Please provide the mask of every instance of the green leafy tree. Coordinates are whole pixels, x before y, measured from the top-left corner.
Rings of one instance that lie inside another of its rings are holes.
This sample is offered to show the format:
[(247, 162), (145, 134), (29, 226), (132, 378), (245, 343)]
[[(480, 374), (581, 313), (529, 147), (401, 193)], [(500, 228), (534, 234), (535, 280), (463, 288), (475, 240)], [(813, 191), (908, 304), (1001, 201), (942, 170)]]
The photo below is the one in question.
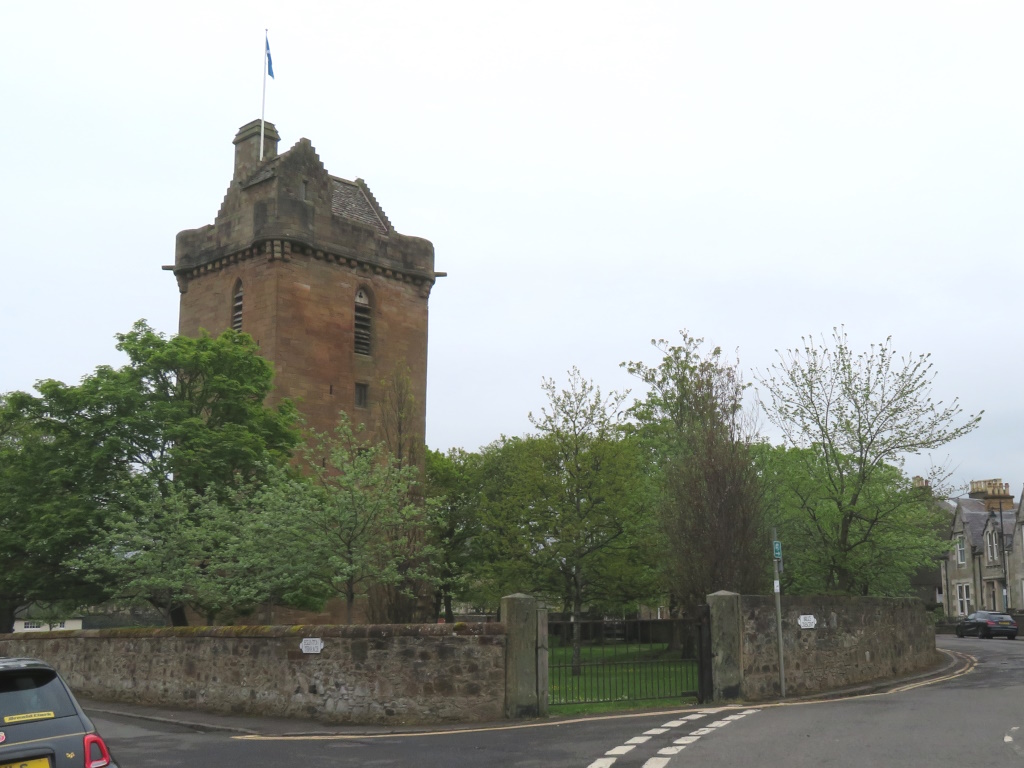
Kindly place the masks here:
[[(110, 516), (143, 513), (155, 493), (172, 501), (174, 484), (202, 495), (210, 488), (230, 488), (263, 472), (265, 467), (287, 462), (298, 439), (294, 410), (288, 402), (272, 409), (263, 404), (272, 387), (272, 368), (248, 336), (229, 331), (217, 337), (163, 337), (140, 320), (129, 333), (118, 335), (117, 348), (128, 356), (128, 364), (119, 368), (102, 366), (76, 386), (48, 379), (37, 384), (38, 396), (16, 391), (6, 396), (5, 422), (15, 425), (19, 438), (4, 445), (10, 470), (5, 481), (7, 498), (20, 504), (18, 515), (37, 534), (23, 533), (28, 540), (51, 540), (51, 557), (24, 562), (8, 578), (34, 581), (35, 587), (20, 598), (38, 600), (61, 591), (78, 576), (64, 564), (76, 551), (87, 548)], [(30, 485), (16, 482), (15, 471), (25, 478), (34, 470), (39, 478), (35, 496)], [(176, 623), (185, 623), (184, 605), (159, 606), (172, 612)], [(75, 547), (65, 546), (64, 532), (75, 532)]]
[(262, 602), (280, 598), (292, 605), (319, 609), (325, 596), (315, 590), (313, 563), (297, 554), (303, 543), (283, 541), (277, 518), (291, 508), (289, 500), (309, 490), (306, 482), (283, 468), (269, 467), (258, 477), (227, 488), (210, 484), (202, 494), (175, 482), (163, 488), (152, 487), (149, 493), (136, 495), (132, 504), (109, 515), (94, 543), (73, 559), (73, 567), (106, 587), (118, 603), (149, 603), (161, 611), (170, 624), (175, 622), (175, 611), (187, 606), (204, 616), (209, 624), (221, 617), (232, 618), (250, 613)]
[(174, 481), (199, 491), (214, 482), (226, 486), (252, 475), (266, 465), (287, 462), (298, 439), (295, 410), (288, 401), (270, 409), (264, 403), (272, 388), (273, 369), (249, 336), (228, 330), (216, 338), (206, 335), (197, 338), (178, 336), (167, 339), (140, 320), (128, 334), (118, 334), (117, 349), (128, 355), (129, 364), (117, 369), (103, 365), (76, 386), (48, 379), (37, 384), (38, 398), (20, 392), (11, 400), (31, 418), (35, 418), (63, 452), (86, 470), (102, 473), (106, 487), (115, 487), (105, 479), (139, 477), (162, 486)]
[(770, 570), (767, 527), (769, 511), (765, 485), (751, 449), (758, 439), (755, 425), (741, 408), (745, 388), (737, 364), (725, 360), (718, 346), (705, 353), (702, 340), (682, 331), (679, 345), (660, 340), (651, 343), (663, 356), (657, 367), (634, 361), (623, 365), (647, 386), (647, 395), (630, 409), (653, 462), (659, 494), (657, 508), (666, 546), (660, 554), (672, 606), (690, 608), (704, 602), (709, 593), (723, 589), (744, 593), (759, 593), (767, 589)]
[(79, 472), (54, 446), (51, 437), (37, 420), (30, 417), (11, 398), (0, 396), (0, 633), (12, 632), (16, 609), (29, 604), (82, 603), (102, 600), (106, 594), (77, 573), (63, 567), (63, 561), (89, 540), (102, 518), (102, 512), (92, 501), (90, 483), (83, 482)]
[(480, 504), (482, 455), (455, 448), (446, 453), (430, 450), (426, 451), (426, 512), (430, 533), (430, 539), (436, 552), (435, 563), (437, 581), (434, 593), (434, 617), (442, 615), (449, 624), (454, 621), (453, 600), (468, 595), (475, 562), (475, 547), (482, 533)]
[(625, 394), (613, 392), (606, 396), (573, 367), (565, 390), (559, 390), (552, 379), (542, 383), (549, 402), (539, 416), (529, 415), (538, 433), (529, 438), (508, 440), (491, 451), (485, 470), (490, 476), (485, 487), (485, 513), (493, 544), (490, 576), (505, 589), (531, 590), (558, 601), (575, 619), (574, 666), (578, 667), (581, 640), (578, 629), (584, 608), (620, 607), (652, 595), (652, 569), (639, 554), (648, 533), (649, 512), (638, 448), (620, 429)]
[[(395, 366), (390, 375), (381, 380), (377, 398), (376, 434), (386, 449), (401, 465), (419, 468), (422, 482), (425, 465), (425, 449), (422, 431), (422, 415), (416, 399), (410, 369), (403, 361)], [(426, 608), (428, 597), (435, 589), (433, 582), (418, 578), (424, 571), (418, 555), (427, 543), (419, 537), (426, 531), (422, 527), (413, 531), (403, 530), (391, 545), (396, 548), (403, 548), (405, 553), (404, 576), (399, 582), (377, 582), (368, 587), (368, 617), (376, 623), (407, 623), (425, 620), (430, 610)], [(410, 486), (409, 503), (424, 508), (424, 488), (421, 482)]]
[[(898, 357), (889, 338), (859, 354), (851, 348), (844, 329), (834, 329), (831, 342), (804, 339), (802, 348), (780, 353), (779, 362), (758, 379), (767, 399), (762, 403), (770, 421), (781, 431), (788, 451), (777, 475), (786, 486), (780, 493), (788, 529), (798, 542), (807, 564), (797, 567), (799, 589), (857, 594), (890, 594), (899, 591), (911, 573), (934, 551), (934, 546), (915, 547), (913, 543), (919, 534), (934, 543), (934, 520), (927, 503), (903, 473), (905, 457), (942, 447), (976, 428), (982, 414), (965, 416), (956, 399), (949, 406), (932, 400), (931, 390), (935, 375), (928, 355)], [(932, 489), (940, 490), (949, 473), (941, 466), (934, 466), (929, 479)], [(877, 578), (865, 573), (868, 568), (880, 568)], [(794, 557), (787, 557), (786, 570), (794, 568)]]
[(178, 484), (172, 483), (134, 500), (133, 504), (111, 511), (105, 520), (103, 530), (92, 544), (71, 561), (72, 565), (109, 589), (111, 598), (123, 603), (146, 602), (158, 608), (168, 622), (172, 624), (172, 612), (187, 605), (204, 613), (210, 621), (230, 606), (229, 592), (221, 588), (223, 571), (218, 569), (224, 542), (217, 527), (227, 519), (221, 515), (221, 504), (215, 492), (206, 497)]
[(873, 473), (871, 481), (862, 488), (858, 504), (862, 510), (850, 523), (850, 541), (860, 542), (844, 553), (835, 546), (842, 524), (842, 518), (824, 479), (827, 475), (819, 453), (809, 449), (761, 446), (759, 463), (774, 488), (779, 536), (785, 544), (785, 569), (782, 577), (783, 589), (792, 594), (816, 594), (839, 591), (836, 576), (841, 565), (850, 571), (849, 587), (841, 591), (857, 595), (902, 596), (912, 594), (911, 578), (918, 569), (934, 567), (935, 559), (948, 549), (948, 542), (938, 532), (948, 529), (948, 514), (940, 508), (929, 487), (913, 485), (896, 467), (882, 465)]
[(320, 438), (304, 455), (303, 469), (308, 478), (274, 488), (275, 497), (262, 500), (263, 510), (271, 509), (274, 514), (259, 514), (260, 529), (253, 538), (273, 544), (275, 551), (293, 560), (302, 559), (315, 564), (310, 573), (310, 591), (325, 596), (339, 596), (345, 599), (348, 623), (352, 622), (354, 601), (372, 585), (394, 586), (406, 590), (410, 583), (429, 578), (431, 549), (425, 542), (425, 522), (421, 507), (410, 500), (419, 475), (417, 467), (403, 466), (383, 443), (366, 444), (343, 413), (334, 434)]

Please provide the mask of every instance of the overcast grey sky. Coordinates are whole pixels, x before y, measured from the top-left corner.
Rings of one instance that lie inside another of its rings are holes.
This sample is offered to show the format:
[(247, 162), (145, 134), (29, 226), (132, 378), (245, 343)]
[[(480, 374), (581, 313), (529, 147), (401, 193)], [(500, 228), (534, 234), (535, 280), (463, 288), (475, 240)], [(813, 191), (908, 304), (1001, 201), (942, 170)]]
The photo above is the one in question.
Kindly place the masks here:
[(541, 377), (563, 380), (573, 364), (606, 389), (633, 386), (619, 362), (657, 359), (648, 343), (684, 328), (738, 354), (748, 379), (777, 359), (775, 353), (843, 323), (856, 347), (891, 336), (900, 353), (930, 352), (938, 374), (934, 395), (986, 413), (979, 429), (934, 458), (952, 460), (960, 481), (1001, 476), (1018, 495), (1024, 478), (1022, 271), (1024, 4), (1017, 2), (544, 2), (234, 2), (100, 2), (1, 3), (0, 89), (5, 150), (0, 208), (5, 221), (0, 319), (0, 392), (28, 388), (41, 377), (74, 382), (100, 364), (121, 364), (112, 337), (141, 317), (168, 334), (176, 330), (178, 299), (174, 278), (159, 267), (173, 262), (175, 233), (212, 222), (232, 174), (234, 132), (260, 113), (263, 30), (268, 26), (276, 78), (268, 82), (266, 115), (279, 128), (282, 151), (308, 136), (332, 175), (365, 179), (398, 231), (432, 240), (442, 278), (431, 295), (427, 440), (430, 447), (475, 449), (501, 435), (528, 431), (527, 413), (542, 407)]

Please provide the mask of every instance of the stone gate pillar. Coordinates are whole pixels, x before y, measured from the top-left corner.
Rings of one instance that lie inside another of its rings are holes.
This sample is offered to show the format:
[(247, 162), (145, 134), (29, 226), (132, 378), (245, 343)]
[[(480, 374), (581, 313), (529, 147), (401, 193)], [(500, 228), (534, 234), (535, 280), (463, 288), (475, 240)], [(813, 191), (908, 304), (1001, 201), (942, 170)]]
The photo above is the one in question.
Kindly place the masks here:
[(505, 706), (504, 711), (507, 718), (535, 717), (547, 713), (547, 653), (546, 610), (538, 608), (536, 598), (523, 594), (514, 594), (501, 598), (501, 616), (506, 628)]
[(719, 591), (707, 596), (707, 601), (710, 611), (710, 625), (713, 677), (713, 701), (720, 702), (725, 700), (741, 698), (743, 693), (742, 622), (739, 594), (726, 591)]

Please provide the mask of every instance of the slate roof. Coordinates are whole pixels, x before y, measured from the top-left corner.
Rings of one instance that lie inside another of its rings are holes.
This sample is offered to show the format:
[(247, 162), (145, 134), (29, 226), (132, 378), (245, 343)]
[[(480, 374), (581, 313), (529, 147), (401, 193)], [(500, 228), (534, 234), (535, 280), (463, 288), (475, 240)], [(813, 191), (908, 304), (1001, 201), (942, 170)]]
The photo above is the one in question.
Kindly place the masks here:
[(333, 187), (332, 194), (332, 212), (337, 215), (372, 226), (381, 234), (387, 236), (390, 231), (390, 223), (371, 195), (362, 183), (348, 181), (337, 177), (331, 177)]
[(964, 528), (970, 544), (975, 547), (981, 547), (983, 543), (983, 535), (988, 516), (984, 501), (975, 499), (961, 499), (957, 502)]
[[(965, 530), (972, 546), (979, 548), (984, 546), (984, 531), (990, 514), (986, 507), (985, 501), (981, 499), (968, 499), (958, 499), (957, 504)], [(1003, 534), (1012, 541), (1015, 529), (1017, 506), (1003, 510)], [(997, 517), (999, 513), (994, 513)]]

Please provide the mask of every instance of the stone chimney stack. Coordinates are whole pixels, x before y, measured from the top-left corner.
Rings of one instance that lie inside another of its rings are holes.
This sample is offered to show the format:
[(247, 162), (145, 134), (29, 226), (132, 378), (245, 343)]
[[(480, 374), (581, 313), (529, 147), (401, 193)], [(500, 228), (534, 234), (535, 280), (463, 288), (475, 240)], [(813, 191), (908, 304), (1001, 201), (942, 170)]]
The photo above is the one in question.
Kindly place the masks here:
[[(235, 146), (235, 157), (233, 181), (237, 183), (244, 181), (250, 177), (260, 164), (260, 143), (261, 125), (260, 120), (254, 120), (240, 128), (233, 142)], [(274, 125), (269, 122), (264, 122), (263, 163), (277, 156), (280, 137)]]
[(969, 498), (976, 499), (981, 499), (985, 501), (986, 510), (999, 512), (999, 510), (1008, 511), (1013, 509), (1014, 497), (1009, 491), (1009, 484), (1002, 482), (1000, 478), (970, 482)]

